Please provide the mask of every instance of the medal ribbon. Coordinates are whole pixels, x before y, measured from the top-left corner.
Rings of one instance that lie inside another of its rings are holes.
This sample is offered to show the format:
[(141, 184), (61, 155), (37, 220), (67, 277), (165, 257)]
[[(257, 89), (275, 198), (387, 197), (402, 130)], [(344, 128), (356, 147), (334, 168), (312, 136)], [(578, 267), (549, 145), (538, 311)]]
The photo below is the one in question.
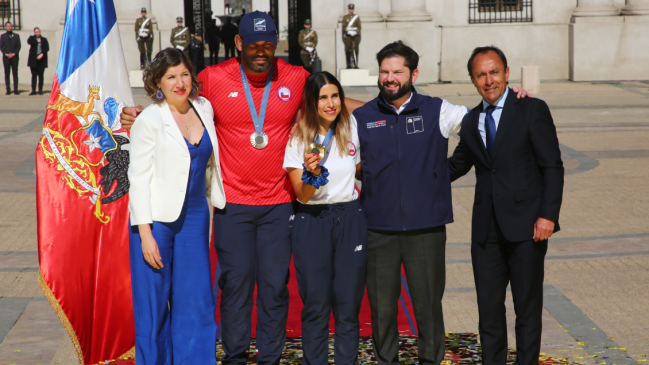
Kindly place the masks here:
[[(336, 122), (333, 122), (330, 127), (330, 128), (327, 133), (322, 144), (325, 147), (329, 144), (332, 138), (335, 133), (336, 126)], [(318, 137), (319, 136), (316, 132), (316, 135), (314, 141), (315, 142), (317, 143)]]
[(247, 101), (253, 121), (255, 131), (259, 132), (263, 132), (264, 121), (272, 83), (273, 71), (273, 66), (271, 62), (271, 67), (267, 77), (260, 109), (259, 115), (257, 115), (256, 108), (245, 72), (242, 65), (240, 65), (240, 69), (241, 77)]

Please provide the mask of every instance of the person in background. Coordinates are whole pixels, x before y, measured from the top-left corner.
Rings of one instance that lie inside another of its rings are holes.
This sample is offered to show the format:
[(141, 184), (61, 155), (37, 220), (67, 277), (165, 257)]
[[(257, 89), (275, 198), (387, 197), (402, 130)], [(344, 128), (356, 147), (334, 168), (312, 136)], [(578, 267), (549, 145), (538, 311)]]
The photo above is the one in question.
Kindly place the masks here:
[(302, 312), (302, 340), (304, 352), (304, 364), (326, 364), (328, 360), (329, 319), (333, 309), (335, 323), (334, 363), (342, 365), (358, 365), (359, 335), (360, 331), (359, 316), (365, 289), (367, 254), (367, 221), (359, 201), (354, 179), (360, 169), (359, 143), (356, 125), (350, 122), (343, 90), (337, 79), (327, 71), (310, 75), (305, 84), (300, 118), (293, 131), (286, 148), (283, 166), (288, 173), (298, 200), (294, 217), (290, 219), (291, 231), (291, 241), (299, 291), (304, 305)]
[(204, 47), (203, 38), (200, 34), (196, 34), (194, 26), (190, 26), (189, 31), (191, 39), (190, 44), (190, 52), (192, 63), (194, 66), (197, 74), (204, 69)]
[(3, 64), (5, 73), (6, 95), (11, 95), (10, 80), (10, 74), (13, 74), (14, 90), (14, 94), (19, 95), (18, 84), (18, 71), (19, 53), (21, 48), (21, 44), (19, 35), (13, 32), (13, 27), (11, 22), (5, 22), (5, 28), (6, 32), (0, 36), (0, 48), (3, 54)]
[(183, 26), (183, 17), (177, 17), (177, 27), (173, 28), (171, 34), (170, 40), (172, 47), (184, 52), (186, 56), (190, 57), (190, 45), (191, 41), (189, 29)]
[(206, 176), (208, 161), (210, 161), (211, 189), (210, 200), (215, 207), (225, 207), (225, 197), (220, 171), (217, 135), (212, 121), (213, 109), (209, 101), (199, 96), (202, 85), (193, 72), (193, 67), (184, 53), (178, 49), (168, 48), (157, 54), (154, 60), (144, 71), (145, 92), (155, 102), (140, 113), (131, 131), (130, 163), (128, 167), (130, 224), (130, 258), (135, 326), (135, 344), (137, 363), (146, 365), (181, 364), (216, 365), (216, 348), (217, 332), (209, 255), (209, 210), (206, 197)]
[(153, 25), (151, 19), (147, 17), (147, 8), (141, 8), (141, 18), (136, 19), (135, 26), (136, 40), (138, 44), (138, 48), (140, 53), (140, 59), (141, 69), (144, 69), (151, 61), (151, 57), (153, 45)]
[(210, 61), (210, 65), (218, 64), (218, 57), (220, 48), (221, 38), (221, 31), (220, 27), (216, 23), (216, 19), (212, 19), (208, 28), (206, 36), (209, 47)]
[(312, 67), (312, 58), (316, 49), (318, 41), (317, 31), (310, 29), (312, 28), (310, 19), (306, 19), (304, 25), (304, 29), (299, 32), (298, 37), (298, 41), (302, 49), (300, 53), (301, 58), (304, 66), (309, 72), (313, 72)]
[(34, 29), (34, 35), (30, 36), (27, 41), (30, 47), (27, 66), (30, 67), (32, 76), (31, 85), (31, 93), (28, 95), (37, 95), (36, 86), (38, 80), (38, 94), (43, 95), (44, 71), (48, 66), (48, 59), (47, 55), (49, 50), (49, 44), (47, 39), (41, 36), (41, 32), (38, 27)]
[(346, 61), (347, 69), (352, 69), (350, 68), (358, 69), (358, 64), (359, 46), (361, 39), (361, 20), (357, 14), (354, 14), (355, 8), (355, 4), (348, 4), (348, 14), (345, 15), (342, 20), (343, 40), (345, 47)]
[(235, 56), (235, 38), (238, 33), (238, 27), (232, 23), (232, 17), (226, 18), (226, 22), (223, 26), (221, 31), (223, 44), (224, 44), (225, 56), (225, 61)]

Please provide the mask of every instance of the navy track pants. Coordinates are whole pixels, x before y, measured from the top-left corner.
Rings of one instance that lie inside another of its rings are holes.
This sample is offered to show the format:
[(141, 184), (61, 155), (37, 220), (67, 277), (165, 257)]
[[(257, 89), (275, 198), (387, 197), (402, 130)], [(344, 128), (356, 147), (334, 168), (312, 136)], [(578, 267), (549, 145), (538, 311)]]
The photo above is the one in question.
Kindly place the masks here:
[(264, 206), (241, 205), (229, 203), (224, 209), (215, 209), (214, 219), (215, 245), (221, 273), (217, 280), (219, 288), (222, 290), (220, 308), (222, 328), (222, 343), (226, 355), (222, 364), (247, 364), (251, 335), (251, 318), (255, 285), (257, 283), (257, 324), (256, 333), (257, 361), (259, 365), (278, 364), (286, 341), (286, 323), (288, 314), (289, 296), (287, 287), (291, 254), (289, 219), (293, 212), (292, 203)]
[(365, 214), (357, 200), (352, 202), (326, 205), (309, 205), (299, 204), (292, 225), (291, 238), (299, 292), (304, 304), (302, 315), (302, 337), (305, 365), (328, 365), (329, 320), (332, 309), (335, 321), (334, 363), (340, 365), (354, 365), (358, 363), (359, 330), (359, 317), (365, 286), (367, 255), (367, 226)]

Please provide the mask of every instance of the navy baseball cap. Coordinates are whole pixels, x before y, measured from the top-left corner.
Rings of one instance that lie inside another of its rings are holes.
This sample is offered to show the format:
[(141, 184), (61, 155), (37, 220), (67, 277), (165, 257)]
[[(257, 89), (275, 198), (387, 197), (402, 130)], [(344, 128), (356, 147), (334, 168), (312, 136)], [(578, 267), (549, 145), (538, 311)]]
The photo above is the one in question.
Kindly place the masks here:
[(270, 16), (266, 13), (258, 11), (254, 11), (243, 16), (239, 25), (239, 35), (245, 44), (252, 44), (261, 41), (271, 42), (277, 44), (277, 31), (275, 23)]

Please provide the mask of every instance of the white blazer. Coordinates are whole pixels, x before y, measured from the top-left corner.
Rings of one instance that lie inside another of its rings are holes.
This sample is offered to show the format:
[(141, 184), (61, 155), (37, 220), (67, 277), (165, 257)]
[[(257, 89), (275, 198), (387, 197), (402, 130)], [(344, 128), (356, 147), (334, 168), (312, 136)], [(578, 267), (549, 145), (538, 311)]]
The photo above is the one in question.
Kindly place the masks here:
[[(180, 215), (185, 199), (191, 160), (189, 150), (166, 102), (159, 104), (154, 103), (140, 113), (132, 127), (130, 135), (130, 162), (128, 170), (128, 176), (130, 183), (129, 193), (130, 199), (129, 205), (131, 225), (149, 224), (154, 221), (163, 222), (174, 222)], [(211, 173), (211, 201), (213, 206), (220, 208), (225, 207), (225, 197), (220, 168), (217, 137), (213, 121), (214, 115), (210, 102), (202, 96), (190, 101), (198, 113), (206, 128), (213, 146)]]

